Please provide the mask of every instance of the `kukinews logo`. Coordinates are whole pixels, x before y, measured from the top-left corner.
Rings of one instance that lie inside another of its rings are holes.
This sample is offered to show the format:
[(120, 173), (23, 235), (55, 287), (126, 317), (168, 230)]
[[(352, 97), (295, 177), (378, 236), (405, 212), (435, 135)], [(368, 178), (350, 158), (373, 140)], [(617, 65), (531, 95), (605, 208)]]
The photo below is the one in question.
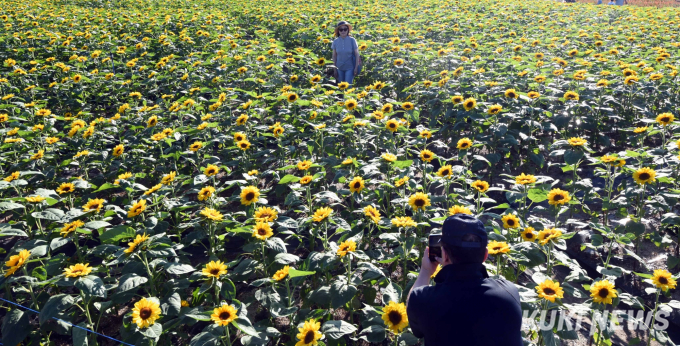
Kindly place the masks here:
[(668, 328), (670, 322), (665, 318), (671, 315), (669, 311), (660, 309), (654, 313), (653, 311), (635, 310), (590, 311), (546, 310), (523, 310), (523, 324), (532, 324), (529, 328), (533, 329), (563, 331), (579, 331), (584, 325), (589, 326), (589, 335), (594, 335), (598, 326), (600, 330), (608, 329), (611, 330), (622, 330), (627, 322), (628, 330), (648, 330), (653, 322), (655, 330), (663, 331)]

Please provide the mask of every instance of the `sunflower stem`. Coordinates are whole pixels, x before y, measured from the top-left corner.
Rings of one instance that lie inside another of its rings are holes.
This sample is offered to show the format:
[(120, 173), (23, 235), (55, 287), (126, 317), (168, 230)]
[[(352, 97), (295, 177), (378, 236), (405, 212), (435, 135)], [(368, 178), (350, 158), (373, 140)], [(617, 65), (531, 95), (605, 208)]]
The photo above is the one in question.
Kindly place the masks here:
[(651, 332), (652, 328), (654, 328), (656, 314), (658, 306), (659, 298), (661, 290), (662, 289), (657, 289), (656, 297), (655, 302), (655, 306), (653, 311), (651, 324), (648, 328), (647, 337), (647, 346), (649, 346), (651, 341)]

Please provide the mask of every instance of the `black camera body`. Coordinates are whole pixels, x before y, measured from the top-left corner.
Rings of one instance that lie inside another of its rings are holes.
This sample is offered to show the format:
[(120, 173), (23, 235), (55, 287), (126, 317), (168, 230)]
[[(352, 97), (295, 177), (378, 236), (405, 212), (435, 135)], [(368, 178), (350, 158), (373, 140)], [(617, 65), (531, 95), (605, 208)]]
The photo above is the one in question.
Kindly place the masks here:
[(442, 235), (440, 234), (430, 234), (428, 238), (429, 254), (429, 260), (432, 262), (436, 262), (436, 257), (442, 257), (442, 249), (440, 240)]

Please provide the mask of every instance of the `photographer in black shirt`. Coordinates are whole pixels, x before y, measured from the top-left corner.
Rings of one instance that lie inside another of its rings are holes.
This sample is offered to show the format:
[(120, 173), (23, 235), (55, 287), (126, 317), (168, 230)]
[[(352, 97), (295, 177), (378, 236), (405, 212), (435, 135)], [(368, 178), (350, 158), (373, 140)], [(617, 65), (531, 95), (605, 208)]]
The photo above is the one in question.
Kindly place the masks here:
[[(425, 338), (425, 346), (523, 346), (521, 334), (522, 314), (518, 291), (514, 284), (501, 278), (489, 278), (483, 263), (488, 257), (487, 244), (488, 240), (486, 231), (481, 221), (471, 215), (457, 214), (447, 218), (443, 224), (441, 237), (438, 244), (432, 244), (425, 250), (419, 275), (410, 292), (407, 302), (407, 314), (412, 331), (416, 337)], [(441, 246), (441, 257), (430, 259), (429, 249)], [(434, 279), (436, 285), (429, 286), (430, 278), (439, 263), (443, 267)]]

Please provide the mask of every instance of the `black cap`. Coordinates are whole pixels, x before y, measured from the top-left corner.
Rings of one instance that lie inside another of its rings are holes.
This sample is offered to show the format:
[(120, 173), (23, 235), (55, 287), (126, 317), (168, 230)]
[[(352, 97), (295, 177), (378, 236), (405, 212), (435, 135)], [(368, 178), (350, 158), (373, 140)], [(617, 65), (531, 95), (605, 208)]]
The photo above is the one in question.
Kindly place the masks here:
[(349, 25), (350, 23), (346, 21), (340, 21), (336, 26), (336, 28), (342, 25)]
[[(481, 247), (486, 247), (488, 240), (487, 232), (482, 222), (474, 216), (467, 214), (457, 214), (450, 216), (444, 221), (442, 229), (442, 236), (440, 241), (449, 245), (453, 246), (470, 248)], [(467, 234), (472, 234), (480, 237), (482, 242), (470, 242), (462, 241), (462, 237)]]

